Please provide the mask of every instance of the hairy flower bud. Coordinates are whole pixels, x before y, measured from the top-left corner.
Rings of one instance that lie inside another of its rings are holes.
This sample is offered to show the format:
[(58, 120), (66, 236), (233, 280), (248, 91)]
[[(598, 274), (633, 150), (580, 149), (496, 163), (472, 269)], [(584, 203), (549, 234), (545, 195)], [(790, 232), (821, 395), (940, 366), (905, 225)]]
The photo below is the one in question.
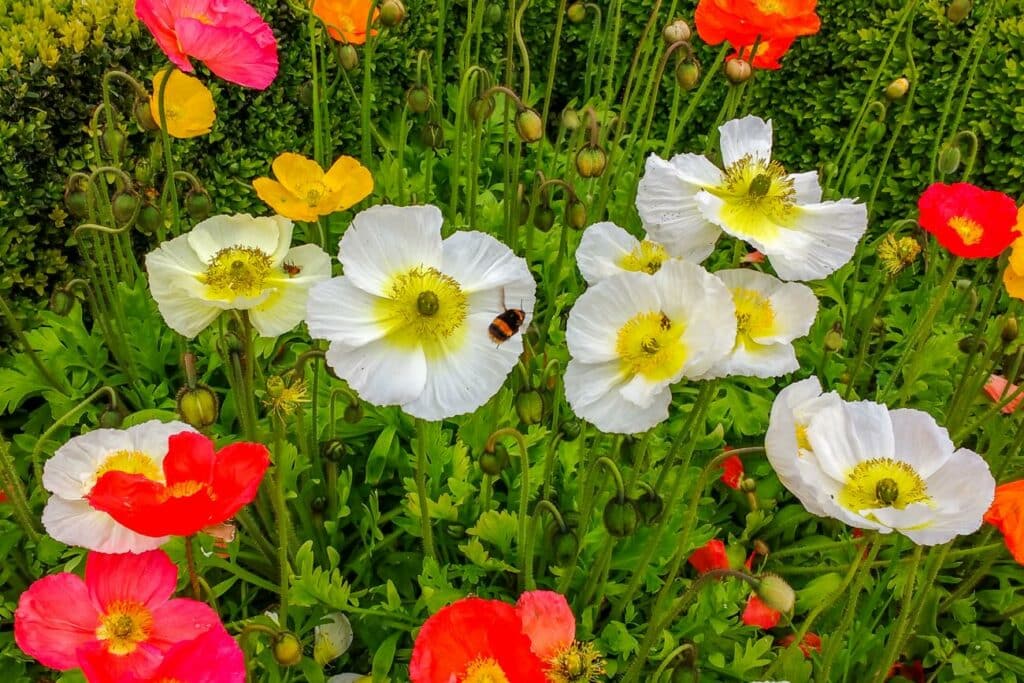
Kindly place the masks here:
[(414, 85), (407, 90), (406, 101), (408, 107), (412, 112), (420, 114), (427, 112), (430, 108), (432, 102), (432, 98), (428, 89), (422, 85)]
[(617, 497), (613, 497), (606, 505), (603, 512), (603, 520), (605, 528), (611, 536), (620, 538), (628, 536), (634, 533), (638, 522), (638, 511), (632, 500), (619, 501)]
[(285, 667), (291, 667), (297, 665), (302, 659), (302, 644), (294, 634), (287, 632), (281, 632), (274, 638), (272, 647), (274, 657), (280, 666)]
[(540, 114), (536, 111), (530, 108), (522, 108), (517, 114), (515, 120), (515, 127), (518, 134), (523, 141), (527, 143), (533, 143), (538, 141), (543, 137), (544, 131), (544, 126)]
[(159, 130), (159, 126), (153, 116), (150, 101), (140, 99), (135, 102), (133, 109), (134, 117), (139, 126), (145, 131), (154, 131)]
[(962, 22), (969, 14), (973, 6), (973, 0), (954, 0), (947, 6), (946, 15), (949, 21), (954, 24)]
[(538, 206), (534, 213), (534, 226), (542, 232), (548, 232), (553, 226), (555, 218), (555, 214), (552, 208), (545, 204)]
[(62, 287), (57, 287), (51, 294), (49, 301), (49, 306), (50, 310), (58, 315), (63, 316), (68, 315), (73, 307), (74, 303), (74, 298), (67, 290)]
[(101, 428), (110, 429), (116, 429), (121, 427), (124, 420), (124, 416), (119, 410), (112, 408), (108, 408), (101, 413), (99, 419), (99, 424)]
[(891, 101), (899, 100), (905, 96), (909, 90), (910, 84), (909, 80), (905, 77), (900, 77), (893, 80), (885, 89), (885, 97)]
[(116, 221), (119, 225), (123, 225), (129, 222), (133, 217), (138, 209), (140, 202), (139, 197), (131, 192), (120, 192), (112, 199), (112, 212)]
[(441, 125), (433, 121), (427, 121), (421, 129), (421, 140), (424, 145), (431, 149), (437, 149), (444, 146), (444, 132)]
[(364, 413), (361, 403), (357, 402), (351, 402), (346, 408), (343, 415), (343, 418), (346, 423), (355, 424), (362, 420)]
[(783, 578), (771, 573), (760, 576), (757, 594), (768, 607), (782, 613), (789, 613), (794, 608), (796, 596), (791, 586)]
[(350, 44), (345, 44), (341, 46), (340, 45), (338, 55), (341, 66), (347, 71), (352, 71), (359, 66), (359, 58), (357, 50)]
[(67, 188), (64, 197), (64, 202), (70, 214), (77, 218), (85, 218), (88, 214), (89, 201), (87, 193), (84, 190)]
[(194, 388), (184, 387), (178, 392), (176, 400), (177, 413), (182, 420), (193, 427), (202, 430), (214, 424), (218, 418), (219, 402), (217, 397), (211, 388), (205, 385), (199, 384)]
[(136, 226), (143, 234), (150, 235), (154, 233), (160, 226), (163, 222), (163, 217), (159, 210), (152, 204), (145, 202), (139, 212), (136, 222)]
[(670, 45), (675, 43), (689, 40), (692, 34), (689, 25), (683, 19), (678, 19), (667, 25), (663, 30), (662, 37), (665, 42)]
[(343, 459), (347, 451), (347, 446), (343, 439), (335, 438), (320, 443), (320, 452), (323, 459), (329, 462), (336, 463), (340, 463)]
[(496, 3), (489, 4), (486, 9), (484, 15), (484, 23), (489, 26), (496, 26), (502, 20), (503, 12), (501, 5), (495, 2)]
[(543, 399), (539, 392), (535, 390), (527, 390), (517, 394), (515, 402), (515, 408), (521, 422), (527, 426), (539, 423), (543, 416)]
[(605, 171), (607, 164), (607, 154), (599, 144), (588, 143), (578, 151), (575, 160), (577, 170), (581, 177), (586, 178), (592, 178), (601, 176)]
[(634, 504), (644, 524), (651, 525), (659, 519), (664, 509), (664, 502), (661, 496), (655, 492), (647, 489), (642, 495), (634, 500)]
[(212, 202), (208, 194), (202, 191), (193, 191), (188, 193), (185, 199), (185, 207), (186, 211), (191, 218), (196, 221), (204, 220), (209, 217), (212, 212)]
[(875, 120), (870, 122), (866, 127), (865, 132), (865, 139), (868, 144), (875, 145), (883, 139), (887, 128), (883, 122)]
[(406, 9), (401, 0), (385, 0), (380, 6), (380, 20), (383, 25), (387, 27), (392, 27), (396, 26), (402, 22), (406, 15)]
[(842, 349), (844, 342), (843, 336), (841, 331), (833, 328), (825, 335), (824, 344), (827, 351), (835, 352)]
[(566, 206), (566, 222), (573, 230), (581, 230), (586, 227), (587, 215), (587, 208), (580, 199), (575, 199), (568, 202)]
[(961, 162), (961, 153), (959, 148), (955, 145), (945, 145), (940, 152), (938, 159), (938, 170), (944, 175), (951, 175), (957, 171)]
[(103, 148), (109, 156), (120, 158), (124, 156), (127, 150), (127, 142), (126, 137), (118, 128), (111, 127), (104, 131), (101, 138)]
[(582, 425), (579, 420), (570, 418), (563, 421), (559, 427), (563, 440), (569, 442), (575, 441), (580, 435), (582, 431)]
[(475, 98), (468, 103), (467, 107), (470, 118), (475, 122), (480, 123), (487, 120), (493, 114), (495, 107), (495, 102), (491, 96), (486, 98)]
[(741, 59), (734, 59), (727, 62), (725, 66), (725, 74), (728, 80), (734, 84), (740, 84), (750, 79), (752, 75), (752, 67), (748, 61)]
[(570, 529), (562, 530), (556, 527), (551, 544), (553, 556), (557, 565), (562, 566), (566, 565), (572, 562), (576, 556), (579, 549), (579, 541), (574, 531)]
[(479, 466), (484, 473), (493, 476), (498, 476), (508, 466), (509, 460), (509, 455), (506, 447), (499, 443), (495, 443), (493, 450), (485, 450), (481, 455), (478, 461)]
[(1001, 337), (1004, 342), (1008, 343), (1016, 340), (1019, 334), (1019, 326), (1017, 317), (1010, 314), (1004, 322), (1001, 332)]
[(688, 91), (692, 90), (698, 84), (700, 77), (700, 69), (698, 63), (687, 61), (680, 61), (675, 68), (675, 75), (677, 83), (683, 90)]
[(584, 3), (578, 1), (570, 5), (567, 11), (567, 16), (570, 22), (578, 24), (584, 21), (586, 17), (586, 9)]

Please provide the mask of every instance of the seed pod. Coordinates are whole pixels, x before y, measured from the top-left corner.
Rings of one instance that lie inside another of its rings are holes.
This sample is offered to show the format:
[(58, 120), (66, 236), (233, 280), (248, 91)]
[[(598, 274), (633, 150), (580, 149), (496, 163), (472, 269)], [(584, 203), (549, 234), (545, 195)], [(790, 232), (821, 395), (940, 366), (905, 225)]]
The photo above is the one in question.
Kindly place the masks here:
[(582, 431), (582, 423), (576, 419), (567, 419), (560, 424), (559, 428), (563, 440), (569, 442), (575, 441), (580, 435)]
[(688, 91), (692, 90), (698, 84), (700, 77), (700, 69), (698, 64), (694, 62), (684, 61), (680, 61), (675, 68), (675, 75), (677, 83), (683, 90)]
[(566, 221), (569, 226), (575, 230), (581, 230), (586, 226), (587, 216), (587, 210), (585, 205), (578, 199), (569, 201), (566, 206)]
[(396, 26), (402, 22), (406, 15), (406, 9), (401, 0), (385, 0), (380, 7), (380, 20), (383, 25), (387, 27), (392, 27)]
[(77, 218), (85, 218), (88, 214), (88, 208), (89, 202), (87, 193), (79, 189), (72, 190), (68, 189), (65, 193), (64, 198), (64, 202), (70, 214)]
[(678, 19), (671, 23), (664, 28), (662, 34), (663, 39), (667, 44), (671, 45), (675, 43), (689, 40), (692, 34), (689, 25), (683, 19)]
[(341, 46), (340, 45), (338, 55), (341, 66), (347, 71), (352, 71), (359, 66), (359, 55), (355, 48), (350, 44), (345, 44)]
[(278, 664), (283, 667), (291, 667), (297, 665), (302, 659), (302, 644), (294, 634), (287, 632), (281, 632), (273, 639), (273, 655)]
[(185, 202), (185, 208), (187, 213), (193, 220), (200, 221), (205, 220), (212, 212), (212, 202), (208, 194), (201, 192), (191, 191), (186, 195)]
[(118, 224), (123, 225), (129, 222), (135, 214), (139, 206), (139, 198), (134, 193), (128, 192), (123, 192), (116, 195), (112, 201), (112, 212)]
[(555, 218), (555, 214), (553, 210), (550, 206), (544, 204), (536, 208), (534, 215), (534, 226), (542, 232), (548, 232), (553, 226)]
[(133, 109), (134, 118), (140, 127), (145, 131), (154, 131), (159, 130), (159, 125), (153, 116), (151, 106), (149, 100), (138, 99), (135, 103)]
[(409, 110), (415, 113), (420, 114), (427, 112), (430, 108), (432, 102), (432, 98), (428, 89), (422, 85), (414, 85), (407, 90), (406, 101)]
[(211, 388), (201, 383), (192, 388), (184, 387), (178, 392), (176, 400), (177, 413), (182, 420), (196, 429), (202, 430), (214, 424), (218, 418), (219, 402), (217, 396)]
[(343, 439), (337, 438), (323, 441), (320, 445), (320, 453), (324, 460), (334, 463), (340, 463), (347, 452), (347, 446)]
[(444, 143), (444, 132), (442, 126), (433, 121), (427, 121), (421, 129), (421, 141), (427, 148), (436, 149), (443, 147)]
[(638, 512), (632, 500), (619, 501), (617, 497), (613, 497), (605, 506), (603, 514), (604, 525), (609, 534), (618, 538), (629, 536), (635, 531), (638, 521)]
[(961, 153), (959, 149), (956, 145), (945, 145), (940, 152), (938, 160), (938, 170), (944, 175), (951, 175), (957, 171), (961, 162)]
[(143, 234), (150, 235), (154, 233), (163, 222), (163, 217), (159, 210), (152, 204), (145, 203), (140, 210), (135, 225)]
[(527, 143), (533, 143), (538, 141), (543, 137), (544, 131), (544, 126), (539, 113), (532, 109), (528, 108), (521, 108), (517, 114), (515, 120), (515, 127), (520, 138)]
[(364, 413), (361, 403), (357, 402), (353, 402), (347, 406), (344, 412), (343, 418), (346, 423), (355, 424), (362, 420)]
[(661, 496), (655, 492), (647, 490), (641, 496), (634, 500), (635, 507), (639, 514), (640, 518), (645, 525), (650, 525), (657, 521), (661, 516), (664, 510), (664, 502)]
[(909, 80), (905, 77), (900, 77), (893, 80), (885, 89), (884, 93), (887, 99), (894, 101), (901, 99), (907, 94), (910, 84)]
[(953, 0), (947, 7), (946, 15), (950, 23), (957, 24), (963, 21), (969, 14), (973, 6), (973, 0)]
[(764, 574), (760, 579), (758, 588), (756, 592), (763, 602), (770, 608), (783, 613), (789, 613), (794, 607), (796, 596), (791, 586), (782, 578), (774, 574)]
[(605, 171), (607, 164), (607, 155), (601, 146), (592, 143), (588, 143), (580, 149), (577, 153), (575, 161), (577, 170), (581, 177), (586, 178), (592, 178), (601, 176)]
[(567, 16), (570, 22), (578, 24), (584, 21), (586, 17), (586, 9), (584, 3), (578, 1), (571, 4), (567, 10)]
[(734, 84), (740, 84), (750, 79), (752, 75), (752, 68), (749, 62), (745, 60), (736, 58), (727, 62), (725, 66), (725, 74), (728, 80)]
[(478, 463), (482, 471), (486, 474), (493, 476), (499, 476), (509, 463), (509, 456), (507, 448), (500, 443), (496, 443), (492, 451), (485, 450), (479, 458)]

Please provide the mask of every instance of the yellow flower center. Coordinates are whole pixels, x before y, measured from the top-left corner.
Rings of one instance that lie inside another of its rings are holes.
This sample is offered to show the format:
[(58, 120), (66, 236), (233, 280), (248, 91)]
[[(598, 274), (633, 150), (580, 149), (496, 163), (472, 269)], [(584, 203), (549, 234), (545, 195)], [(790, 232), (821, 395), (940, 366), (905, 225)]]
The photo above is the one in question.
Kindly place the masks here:
[(100, 623), (95, 633), (98, 640), (102, 641), (110, 654), (121, 656), (130, 654), (136, 650), (139, 643), (145, 642), (149, 637), (152, 625), (152, 615), (144, 605), (135, 601), (119, 600), (109, 604), (106, 612), (100, 619)]
[(813, 450), (809, 441), (807, 434), (807, 426), (798, 423), (795, 429), (797, 446), (799, 450), (809, 451)]
[(385, 296), (376, 307), (379, 323), (389, 330), (388, 339), (400, 347), (413, 348), (420, 346), (429, 354), (441, 353), (452, 345), (460, 343), (465, 332), (469, 308), (468, 297), (456, 280), (434, 268), (420, 266), (395, 276), (385, 290)]
[(721, 216), (722, 220), (741, 233), (766, 241), (777, 237), (780, 225), (787, 225), (793, 217), (795, 206), (795, 189), (783, 166), (776, 161), (767, 162), (759, 158), (747, 155), (729, 166), (726, 170), (724, 185), (707, 189), (725, 202)]
[(845, 484), (839, 494), (838, 501), (843, 507), (856, 512), (880, 508), (890, 507), (901, 510), (914, 503), (924, 503), (931, 504), (932, 500), (928, 494), (925, 482), (909, 464), (889, 458), (878, 458), (862, 462), (848, 472)]
[(648, 240), (644, 240), (620, 261), (621, 269), (634, 272), (644, 272), (653, 275), (659, 271), (662, 265), (670, 256), (662, 245)]
[(491, 658), (480, 658), (470, 664), (466, 672), (466, 676), (462, 679), (462, 683), (510, 683), (497, 661)]
[(555, 654), (548, 662), (547, 678), (550, 683), (590, 683), (594, 681), (604, 680), (605, 670), (604, 662), (600, 653), (592, 643), (583, 643), (575, 641)]
[(220, 251), (215, 255), (206, 272), (204, 279), (210, 297), (215, 299), (230, 300), (236, 297), (256, 297), (263, 292), (265, 281), (272, 271), (272, 264), (270, 256), (258, 249), (246, 247), (229, 247)]
[(984, 231), (983, 227), (976, 221), (970, 218), (963, 216), (955, 216), (949, 220), (948, 224), (951, 229), (954, 230), (964, 243), (969, 246), (976, 244), (981, 241)]
[(131, 474), (140, 474), (151, 480), (163, 482), (164, 476), (161, 467), (149, 456), (139, 451), (121, 450), (108, 455), (96, 470), (95, 476), (97, 480), (107, 472), (116, 471)]
[(755, 0), (755, 5), (760, 12), (767, 13), (783, 13), (786, 9), (786, 3), (781, 0)]
[(206, 487), (206, 484), (193, 480), (189, 480), (176, 483), (166, 488), (163, 493), (165, 499), (187, 497), (199, 492)]
[(775, 328), (775, 314), (770, 300), (759, 292), (751, 289), (739, 288), (732, 291), (732, 296), (736, 311), (737, 329), (737, 340), (747, 345), (753, 344), (752, 337), (756, 336), (760, 337), (772, 335)]
[(307, 184), (303, 189), (303, 198), (306, 204), (311, 208), (316, 208), (327, 193), (327, 189), (323, 183), (318, 181), (314, 181)]
[(648, 312), (639, 314), (630, 319), (619, 331), (616, 344), (616, 351), (621, 363), (623, 373), (629, 375), (641, 375), (650, 381), (655, 382), (668, 380), (675, 376), (684, 365), (687, 355), (687, 350), (681, 339), (685, 330), (681, 323), (671, 321), (663, 312)]

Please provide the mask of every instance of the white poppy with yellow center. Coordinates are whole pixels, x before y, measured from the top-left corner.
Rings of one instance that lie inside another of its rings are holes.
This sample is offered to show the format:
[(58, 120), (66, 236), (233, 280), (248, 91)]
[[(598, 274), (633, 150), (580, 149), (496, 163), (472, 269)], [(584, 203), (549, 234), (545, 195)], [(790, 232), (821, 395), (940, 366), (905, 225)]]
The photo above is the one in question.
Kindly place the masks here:
[(169, 436), (185, 431), (196, 431), (183, 422), (162, 423), (156, 419), (125, 429), (98, 429), (73, 438), (60, 447), (44, 466), (43, 487), (52, 494), (43, 511), (42, 521), (48, 535), (63, 543), (105, 553), (139, 553), (159, 548), (168, 538), (144, 536), (122, 526), (106, 513), (92, 508), (85, 498), (98, 479), (108, 471), (122, 471), (162, 482), (164, 478), (162, 463), (167, 453)]
[(396, 405), (415, 417), (437, 420), (473, 411), (492, 397), (500, 388), (524, 349), (520, 333), (498, 344), (489, 335), (490, 324), (507, 309), (523, 310), (522, 331), (528, 327), (534, 306), (536, 285), (525, 261), (498, 240), (481, 232), (458, 232), (442, 241), (442, 214), (436, 206), (376, 206), (359, 213), (341, 240), (339, 257), (344, 275), (316, 285), (310, 293), (307, 320), (312, 337), (331, 341), (325, 360), (363, 399), (378, 406)]
[(736, 342), (730, 354), (717, 363), (707, 374), (707, 378), (732, 376), (775, 377), (797, 370), (799, 366), (792, 342), (808, 333), (817, 315), (818, 301), (810, 288), (800, 283), (787, 283), (767, 274), (748, 269), (721, 270), (715, 273), (731, 292), (736, 311), (737, 329)]
[(626, 272), (638, 272), (652, 275), (658, 272), (666, 262), (683, 259), (698, 262), (692, 255), (671, 251), (663, 245), (647, 238), (639, 240), (624, 229), (611, 222), (601, 222), (589, 226), (584, 232), (576, 252), (576, 260), (581, 273), (588, 284), (592, 285), (603, 279)]
[(783, 483), (813, 515), (835, 518), (853, 527), (878, 530), (882, 533), (900, 532), (920, 545), (937, 545), (977, 530), (994, 497), (995, 482), (985, 461), (973, 450), (955, 449), (946, 431), (926, 412), (909, 409), (889, 410), (883, 405), (868, 401), (846, 402), (833, 392), (824, 395), (816, 377), (788, 386), (776, 398), (765, 443), (767, 456)]
[(671, 397), (670, 386), (684, 377), (699, 378), (734, 348), (736, 321), (731, 296), (722, 282), (696, 264), (678, 260), (666, 262), (654, 275), (632, 271), (601, 280), (578, 299), (569, 315), (566, 337), (571, 359), (565, 374), (566, 398), (577, 415), (605, 432), (630, 434), (645, 431), (667, 418)]
[(816, 171), (789, 175), (779, 162), (772, 160), (772, 124), (752, 115), (726, 122), (719, 128), (724, 171), (704, 157), (696, 154), (680, 154), (668, 162), (652, 154), (647, 160), (645, 176), (640, 181), (636, 204), (648, 231), (658, 242), (676, 249), (698, 249), (704, 244), (709, 254), (721, 231), (747, 242), (766, 256), (778, 275), (785, 280), (811, 280), (826, 277), (849, 261), (867, 226), (867, 208), (849, 199), (824, 202)]
[(151, 292), (167, 325), (185, 337), (194, 337), (216, 319), (220, 312), (229, 309), (246, 310), (253, 326), (262, 337), (275, 337), (289, 331), (301, 322), (305, 314), (307, 296), (311, 286), (330, 277), (330, 258), (319, 246), (308, 244), (291, 248), (293, 222), (280, 216), (254, 218), (247, 214), (230, 216), (219, 215), (200, 222), (189, 232), (164, 243), (145, 257)]

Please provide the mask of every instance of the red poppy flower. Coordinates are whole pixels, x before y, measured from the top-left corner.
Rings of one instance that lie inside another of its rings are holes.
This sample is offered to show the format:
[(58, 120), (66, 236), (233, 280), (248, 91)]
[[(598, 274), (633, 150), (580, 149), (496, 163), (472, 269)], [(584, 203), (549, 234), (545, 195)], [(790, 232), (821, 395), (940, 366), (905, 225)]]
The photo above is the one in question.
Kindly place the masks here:
[(1012, 198), (1000, 192), (984, 190), (968, 183), (956, 183), (951, 185), (936, 183), (929, 186), (919, 199), (919, 223), (927, 231), (933, 234), (945, 248), (955, 255), (967, 258), (990, 258), (1000, 255), (1016, 238), (1017, 208)]
[(731, 456), (722, 461), (720, 466), (723, 470), (721, 480), (724, 484), (733, 489), (738, 490), (745, 472), (742, 460), (739, 456)]
[(148, 536), (191, 535), (209, 526), (224, 522), (253, 500), (269, 463), (269, 453), (264, 445), (252, 443), (233, 444), (215, 452), (212, 440), (195, 432), (181, 432), (170, 437), (168, 452), (163, 462), (164, 481), (157, 481), (140, 474), (132, 474), (121, 471), (110, 471), (101, 476), (86, 498), (93, 508), (106, 512), (125, 527)]
[(923, 666), (921, 660), (916, 660), (911, 663), (896, 663), (890, 670), (888, 678), (892, 678), (898, 675), (914, 683), (926, 683), (926, 678)]
[(523, 631), (523, 624), (515, 608), (503, 602), (470, 597), (460, 600), (444, 608), (426, 620), (416, 638), (410, 663), (409, 674), (412, 683), (449, 683), (454, 680), (463, 683), (483, 683), (487, 681), (514, 681), (518, 683), (546, 683), (545, 664), (531, 649), (531, 641)]
[(996, 527), (1003, 534), (1006, 545), (1012, 555), (1017, 562), (1024, 565), (1024, 480), (1013, 481), (996, 487), (994, 500), (984, 517), (984, 521)]
[(574, 614), (564, 596), (558, 592), (538, 590), (525, 592), (520, 596), (515, 608), (521, 622), (523, 631), (529, 638), (532, 650), (542, 661), (547, 662), (572, 645), (575, 639), (576, 623)]
[(749, 59), (749, 50), (755, 44), (760, 45), (752, 63), (757, 68), (777, 69), (781, 66), (778, 60), (789, 49), (796, 37), (816, 34), (820, 29), (820, 20), (816, 13), (817, 0), (699, 0), (695, 15), (695, 21), (698, 33), (705, 42), (712, 45), (728, 42), (738, 51), (732, 57), (742, 56)]
[(757, 43), (757, 50), (751, 61), (751, 54), (752, 44), (740, 47), (726, 58), (727, 61), (739, 58), (750, 61), (755, 68), (772, 70), (776, 70), (782, 67), (780, 60), (790, 48), (795, 40), (792, 36), (784, 38), (775, 38), (763, 39)]
[[(818, 635), (810, 632), (805, 634), (802, 640), (798, 646), (805, 658), (809, 658), (814, 651), (821, 652), (822, 648), (822, 641)], [(778, 640), (779, 647), (788, 648), (795, 640), (796, 634), (788, 634)]]
[[(146, 676), (129, 675), (124, 676), (105, 668), (103, 661), (94, 657), (95, 648), (81, 652), (79, 656), (82, 670), (90, 683), (165, 683), (169, 682), (192, 683), (245, 683), (246, 675), (244, 656), (239, 645), (219, 623), (196, 638), (181, 641), (169, 649), (154, 672)], [(211, 662), (216, 662), (216, 667), (211, 667)]]
[(703, 546), (694, 551), (688, 559), (688, 563), (694, 567), (698, 572), (702, 574), (712, 570), (721, 569), (730, 569), (730, 564), (726, 551), (725, 544), (720, 540), (716, 539), (712, 539)]
[(755, 594), (751, 594), (745, 609), (740, 618), (745, 625), (758, 627), (764, 629), (769, 629), (775, 627), (781, 619), (781, 613), (769, 607)]

